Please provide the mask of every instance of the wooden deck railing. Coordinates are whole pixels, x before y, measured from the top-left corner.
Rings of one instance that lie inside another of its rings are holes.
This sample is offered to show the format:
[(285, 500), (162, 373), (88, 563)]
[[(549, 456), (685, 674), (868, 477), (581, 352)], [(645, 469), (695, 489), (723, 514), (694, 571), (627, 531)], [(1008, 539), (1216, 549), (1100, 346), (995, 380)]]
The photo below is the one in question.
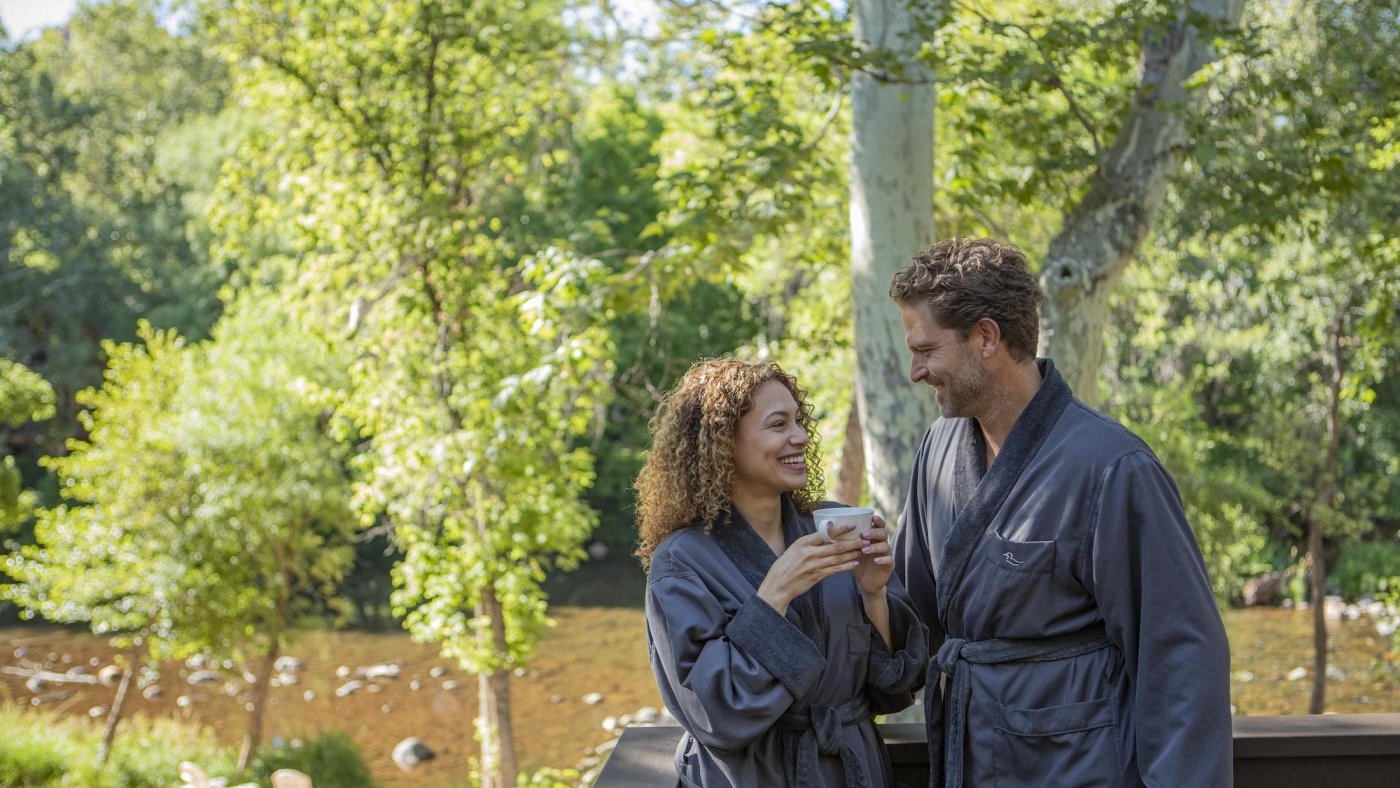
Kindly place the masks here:
[[(1235, 788), (1379, 788), (1400, 787), (1400, 714), (1325, 715), (1235, 718), (1234, 726)], [(598, 788), (656, 788), (677, 784), (672, 760), (681, 731), (675, 726), (629, 727), (621, 737), (594, 785)], [(927, 786), (929, 770), (924, 726), (919, 724), (892, 724), (880, 726), (890, 752), (896, 779), (915, 786)]]

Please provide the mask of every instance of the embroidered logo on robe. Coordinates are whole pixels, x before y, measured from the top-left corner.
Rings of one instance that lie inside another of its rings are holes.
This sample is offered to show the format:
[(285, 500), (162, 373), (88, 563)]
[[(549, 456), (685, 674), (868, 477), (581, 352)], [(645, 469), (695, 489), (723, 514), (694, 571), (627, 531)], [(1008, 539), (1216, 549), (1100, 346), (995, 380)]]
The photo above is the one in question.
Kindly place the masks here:
[(1002, 555), (1007, 563), (1013, 566), (1021, 566), (1024, 562), (1017, 560), (1012, 552), (1008, 551)]

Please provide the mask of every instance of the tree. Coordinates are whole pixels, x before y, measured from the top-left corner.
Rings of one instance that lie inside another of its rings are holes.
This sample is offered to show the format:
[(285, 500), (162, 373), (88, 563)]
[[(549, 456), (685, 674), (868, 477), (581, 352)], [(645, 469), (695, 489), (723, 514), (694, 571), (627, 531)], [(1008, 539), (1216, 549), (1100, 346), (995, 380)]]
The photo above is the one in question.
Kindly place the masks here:
[(895, 0), (860, 0), (852, 5), (856, 49), (873, 57), (879, 70), (855, 70), (851, 77), (851, 130), (850, 189), (852, 299), (857, 367), (856, 395), (868, 485), (876, 509), (892, 517), (902, 510), (907, 491), (907, 478), (925, 428), (937, 417), (933, 398), (908, 396), (903, 330), (886, 294), (894, 272), (932, 242), (934, 115), (935, 93), (933, 71), (918, 58), (922, 40), (942, 5)]
[[(600, 261), (543, 242), (533, 228), (552, 210), (547, 186), (571, 160), (564, 142), (570, 103), (569, 37), (558, 4), (445, 2), (267, 3), (249, 1), (210, 7), (210, 20), (249, 91), (242, 97), (263, 111), (275, 130), (244, 150), (242, 165), (228, 169), (219, 223), (222, 255), (279, 285), (306, 320), (354, 360), (344, 409), (346, 437), (365, 436), (364, 452), (357, 458), (357, 507), (366, 525), (386, 517), (403, 558), (396, 570), (393, 603), (415, 639), (434, 642), (480, 679), (482, 775), (488, 786), (514, 785), (517, 771), (510, 718), (509, 672), (526, 660), (547, 619), (540, 586), (546, 567), (575, 565), (596, 517), (580, 498), (593, 476), (591, 453), (578, 443), (605, 402), (611, 354), (605, 330), (584, 323), (608, 277)], [(258, 260), (240, 240), (273, 227), (282, 232), (278, 255)]]
[[(1199, 94), (1191, 78), (1219, 56), (1214, 40), (1239, 22), (1244, 0), (1194, 0), (1173, 5), (1144, 34), (1141, 57), (1142, 67), (1137, 93), (1111, 144), (1103, 148), (1098, 129), (1086, 118), (1082, 119), (1098, 153), (1094, 175), (1086, 193), (1065, 216), (1063, 227), (1050, 244), (1039, 278), (1046, 297), (1042, 310), (1042, 355), (1052, 356), (1078, 397), (1097, 404), (1104, 326), (1113, 287), (1146, 238), (1163, 201), (1170, 180), (1189, 147), (1189, 113)], [(1069, 102), (1074, 99), (1060, 81)]]
[(265, 302), (246, 298), (214, 329), (215, 341), (190, 346), (174, 333), (141, 326), (141, 345), (107, 343), (107, 383), (80, 396), (88, 439), (74, 442), (68, 455), (46, 461), (63, 481), (64, 504), (40, 512), (35, 543), (8, 557), (4, 568), (18, 582), (0, 588), (1, 595), (54, 622), (81, 622), (127, 651), (125, 671), (109, 716), (99, 761), (109, 753), (131, 680), (142, 662), (206, 652), (237, 659), (260, 658), (253, 690), (253, 709), (239, 767), (246, 767), (258, 744), (271, 668), (307, 593), (326, 593), (348, 569), (351, 518), (343, 448), (325, 433), (325, 403), (338, 377), (324, 350)]

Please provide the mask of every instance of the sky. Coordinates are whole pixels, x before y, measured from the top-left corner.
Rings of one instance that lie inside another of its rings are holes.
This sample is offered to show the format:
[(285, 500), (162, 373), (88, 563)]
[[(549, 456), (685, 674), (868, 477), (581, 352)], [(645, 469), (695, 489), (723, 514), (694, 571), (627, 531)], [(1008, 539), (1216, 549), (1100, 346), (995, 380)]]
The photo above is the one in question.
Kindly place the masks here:
[(77, 4), (77, 0), (0, 0), (0, 20), (11, 38), (18, 39), (29, 37), (43, 28), (60, 24), (69, 18)]

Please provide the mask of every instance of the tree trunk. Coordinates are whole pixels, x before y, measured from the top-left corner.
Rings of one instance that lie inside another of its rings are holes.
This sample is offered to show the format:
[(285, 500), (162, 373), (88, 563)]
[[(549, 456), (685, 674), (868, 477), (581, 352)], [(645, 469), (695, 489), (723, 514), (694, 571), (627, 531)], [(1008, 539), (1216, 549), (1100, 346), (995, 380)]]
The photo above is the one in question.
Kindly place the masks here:
[(139, 665), (138, 652), (134, 649), (130, 654), (105, 724), (103, 738), (98, 750), (97, 761), (99, 767), (106, 763), (111, 751), (118, 725), (123, 713), (126, 700), (132, 678)]
[(1046, 296), (1042, 309), (1041, 355), (1051, 356), (1077, 396), (1091, 405), (1098, 403), (1097, 380), (1103, 354), (1103, 330), (1108, 314), (1108, 299), (1116, 282), (1147, 236), (1165, 196), (1169, 180), (1177, 170), (1187, 144), (1186, 116), (1195, 99), (1185, 86), (1188, 77), (1218, 57), (1210, 43), (1214, 30), (1200, 31), (1185, 19), (1188, 13), (1210, 20), (1213, 26), (1234, 26), (1240, 18), (1244, 0), (1195, 0), (1166, 28), (1149, 31), (1142, 46), (1142, 69), (1135, 104), (1112, 146), (1101, 156), (1090, 190), (1066, 217), (1061, 231), (1051, 242), (1039, 277)]
[(869, 492), (874, 507), (892, 522), (896, 521), (907, 495), (907, 480), (922, 434), (937, 416), (936, 402), (929, 393), (913, 388), (906, 375), (907, 363), (900, 313), (887, 296), (891, 278), (917, 252), (926, 249), (932, 242), (934, 112), (935, 94), (932, 73), (914, 58), (925, 35), (920, 28), (943, 4), (892, 0), (858, 0), (851, 5), (857, 46), (885, 50), (898, 59), (884, 75), (857, 72), (852, 78), (852, 149), (850, 166), (852, 286), (856, 356), (856, 381), (859, 422), (862, 430)]
[[(514, 788), (518, 771), (512, 729), (510, 701), (509, 672), (503, 668), (479, 676), (480, 711), (478, 724), (481, 746), (483, 788)], [(490, 617), (493, 646), (500, 656), (508, 653), (501, 607), (493, 587), (488, 585), (483, 595), (480, 613)]]
[[(1322, 480), (1319, 486), (1318, 507), (1325, 512), (1331, 508), (1335, 499), (1339, 477), (1340, 431), (1340, 407), (1341, 391), (1345, 369), (1342, 346), (1347, 314), (1357, 294), (1353, 291), (1338, 307), (1328, 337), (1329, 390), (1327, 433), (1328, 441)], [(1324, 711), (1327, 658), (1327, 636), (1325, 624), (1325, 603), (1326, 573), (1323, 524), (1328, 518), (1315, 514), (1309, 518), (1308, 550), (1312, 564), (1311, 589), (1313, 602), (1314, 646), (1314, 681), (1309, 710), (1310, 714), (1320, 714)]]
[(261, 742), (263, 721), (270, 682), (275, 663), (280, 651), (280, 637), (274, 636), (260, 666), (253, 691), (253, 697), (249, 728), (244, 740), (237, 764), (237, 768), (240, 772), (247, 769)]
[[(864, 448), (862, 444), (862, 432), (860, 424), (857, 396), (853, 389), (844, 438), (841, 463), (838, 471), (834, 499), (852, 506), (859, 505), (865, 468)], [(882, 516), (893, 516), (893, 512), (881, 512)]]

